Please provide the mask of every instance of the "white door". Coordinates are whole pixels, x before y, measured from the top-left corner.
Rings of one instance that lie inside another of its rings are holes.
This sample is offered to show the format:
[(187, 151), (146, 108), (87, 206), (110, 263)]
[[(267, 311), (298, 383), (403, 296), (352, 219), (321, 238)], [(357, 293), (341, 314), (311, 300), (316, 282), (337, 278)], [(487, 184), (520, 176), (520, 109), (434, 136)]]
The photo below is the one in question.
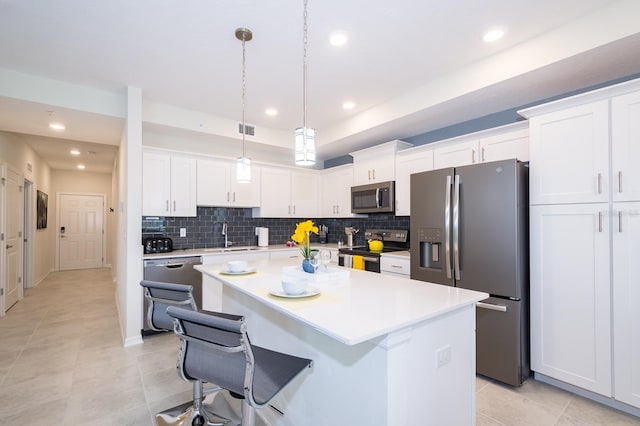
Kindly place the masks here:
[(6, 189), (6, 207), (5, 211), (6, 217), (6, 237), (5, 242), (6, 254), (5, 261), (6, 269), (5, 273), (6, 291), (5, 305), (7, 310), (21, 298), (22, 244), (22, 233), (23, 211), (24, 202), (23, 199), (23, 178), (18, 172), (9, 167), (7, 169), (5, 185)]
[(530, 241), (531, 273), (530, 294), (531, 326), (531, 364), (532, 370), (605, 396), (611, 396), (611, 325), (609, 261), (609, 225), (608, 204), (531, 206), (530, 211)]
[(640, 216), (640, 202), (633, 203), (614, 203), (613, 249), (613, 272), (614, 348), (615, 384), (614, 395), (615, 399), (640, 409), (640, 334), (637, 329), (640, 322), (640, 286), (638, 280), (640, 276)]
[(60, 207), (59, 236), (60, 270), (83, 269), (103, 267), (103, 259), (104, 197), (100, 195), (81, 195), (61, 194), (59, 199)]
[(640, 154), (640, 91), (612, 98), (612, 163), (613, 201), (635, 201), (640, 200), (640, 169), (637, 165)]

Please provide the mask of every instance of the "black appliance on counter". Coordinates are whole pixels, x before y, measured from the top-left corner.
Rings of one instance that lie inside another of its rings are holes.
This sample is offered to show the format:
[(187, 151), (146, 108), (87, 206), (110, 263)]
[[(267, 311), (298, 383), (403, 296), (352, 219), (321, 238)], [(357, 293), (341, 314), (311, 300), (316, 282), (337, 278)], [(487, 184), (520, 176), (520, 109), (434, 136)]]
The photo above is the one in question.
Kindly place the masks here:
[(383, 251), (373, 251), (369, 250), (368, 244), (363, 246), (345, 247), (339, 249), (338, 260), (341, 267), (349, 264), (349, 256), (362, 256), (364, 261), (364, 270), (372, 272), (380, 273), (380, 258), (382, 253), (386, 253), (398, 251), (404, 251), (409, 250), (409, 230), (378, 229), (371, 229), (364, 232), (365, 242), (371, 239), (383, 241)]
[(529, 358), (529, 336), (528, 169), (528, 165), (513, 159), (412, 174), (410, 178), (411, 210), (411, 278), (436, 283), (489, 293), (491, 297), (476, 304), (476, 369), (478, 373), (514, 386), (520, 386), (530, 373)]
[(152, 238), (144, 238), (142, 243), (144, 248), (144, 254), (159, 253), (167, 253), (173, 251), (173, 243), (171, 238), (165, 237), (154, 237)]

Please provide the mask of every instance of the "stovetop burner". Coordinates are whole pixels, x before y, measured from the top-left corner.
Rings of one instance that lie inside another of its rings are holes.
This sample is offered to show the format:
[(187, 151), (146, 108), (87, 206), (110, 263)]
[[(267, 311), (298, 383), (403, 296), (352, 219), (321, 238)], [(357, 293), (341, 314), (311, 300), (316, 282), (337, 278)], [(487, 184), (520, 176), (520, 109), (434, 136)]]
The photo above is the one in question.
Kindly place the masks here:
[(345, 247), (339, 249), (339, 253), (350, 254), (373, 255), (378, 255), (381, 253), (409, 250), (409, 245), (408, 230), (375, 229), (366, 230), (364, 234), (366, 240), (373, 239), (378, 239), (382, 241), (384, 245), (382, 251), (373, 251), (369, 250), (368, 245), (361, 246)]

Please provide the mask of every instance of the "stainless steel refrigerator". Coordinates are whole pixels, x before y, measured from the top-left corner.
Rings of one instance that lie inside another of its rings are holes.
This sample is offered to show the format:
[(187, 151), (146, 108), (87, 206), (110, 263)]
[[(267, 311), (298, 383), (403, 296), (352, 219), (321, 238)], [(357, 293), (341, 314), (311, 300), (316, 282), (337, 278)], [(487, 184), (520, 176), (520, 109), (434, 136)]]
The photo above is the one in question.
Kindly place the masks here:
[(490, 294), (490, 298), (478, 303), (476, 313), (477, 373), (518, 387), (530, 374), (529, 335), (528, 172), (528, 165), (516, 160), (505, 160), (413, 174), (410, 181), (411, 205), (410, 219), (411, 251), (411, 278), (419, 280), (486, 292)]

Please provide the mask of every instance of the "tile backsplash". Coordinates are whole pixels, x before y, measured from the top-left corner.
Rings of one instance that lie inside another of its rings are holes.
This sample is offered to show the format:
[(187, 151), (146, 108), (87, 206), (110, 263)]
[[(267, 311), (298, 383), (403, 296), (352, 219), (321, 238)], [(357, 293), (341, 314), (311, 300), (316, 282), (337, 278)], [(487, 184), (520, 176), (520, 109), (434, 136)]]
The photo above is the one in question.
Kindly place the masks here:
[[(283, 244), (289, 241), (297, 223), (308, 218), (301, 218), (292, 219), (284, 218), (252, 218), (252, 208), (197, 207), (197, 217), (142, 217), (142, 238), (163, 236), (172, 238), (174, 250), (224, 247), (224, 237), (221, 232), (223, 223), (227, 223), (227, 240), (238, 246), (257, 246), (257, 238), (255, 234), (255, 227), (269, 227), (269, 245)], [(345, 227), (352, 226), (361, 230), (356, 236), (354, 244), (361, 245), (365, 243), (363, 234), (365, 229), (377, 228), (400, 229), (409, 229), (409, 216), (395, 216), (391, 214), (375, 214), (366, 218), (312, 219), (316, 225), (324, 225), (328, 227), (328, 243), (336, 243), (341, 239), (346, 242)], [(180, 228), (186, 228), (186, 237), (180, 237)], [(317, 241), (317, 236), (312, 234), (311, 241)]]

